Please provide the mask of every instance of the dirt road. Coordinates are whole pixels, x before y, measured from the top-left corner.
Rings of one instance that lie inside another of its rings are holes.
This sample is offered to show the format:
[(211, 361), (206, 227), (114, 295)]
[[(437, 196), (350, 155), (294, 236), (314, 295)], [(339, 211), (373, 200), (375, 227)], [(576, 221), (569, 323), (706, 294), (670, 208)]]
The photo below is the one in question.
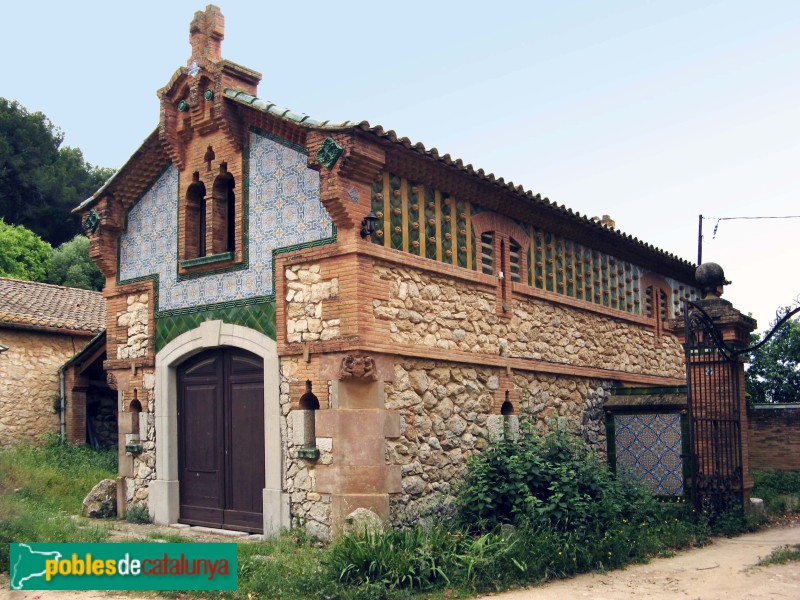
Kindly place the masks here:
[(772, 529), (731, 539), (717, 539), (709, 546), (681, 553), (671, 558), (656, 559), (647, 564), (633, 566), (604, 574), (587, 574), (572, 579), (553, 582), (539, 587), (490, 596), (497, 600), (564, 600), (581, 599), (626, 600), (672, 600), (676, 599), (713, 600), (800, 599), (800, 562), (760, 567), (754, 566), (776, 548), (788, 544), (800, 544), (800, 524)]
[[(800, 599), (800, 563), (762, 567), (755, 566), (760, 559), (769, 555), (773, 549), (789, 544), (800, 544), (800, 522), (730, 539), (718, 539), (706, 547), (681, 553), (672, 558), (656, 559), (645, 565), (637, 565), (605, 574), (583, 575), (572, 579), (553, 582), (539, 587), (484, 597), (495, 600), (570, 600), (574, 599), (633, 600), (664, 600), (668, 599), (715, 600)], [(13, 600), (101, 600), (108, 598), (132, 599), (148, 597), (106, 592), (8, 592), (8, 578), (0, 575), (0, 597)]]

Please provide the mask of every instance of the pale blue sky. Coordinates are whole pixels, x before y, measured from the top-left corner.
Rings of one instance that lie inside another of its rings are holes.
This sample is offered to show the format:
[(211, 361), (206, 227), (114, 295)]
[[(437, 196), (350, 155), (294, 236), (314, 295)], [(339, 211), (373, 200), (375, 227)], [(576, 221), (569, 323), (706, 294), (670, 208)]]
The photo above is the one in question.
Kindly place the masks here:
[[(623, 231), (692, 261), (696, 260), (697, 216), (800, 215), (800, 2), (621, 1), (394, 3), (337, 1), (289, 3), (218, 0), (227, 22), (223, 56), (263, 73), (258, 96), (320, 119), (366, 120), (457, 157), (589, 216), (610, 214)], [(80, 147), (91, 163), (118, 168), (158, 123), (157, 91), (189, 57), (188, 24), (203, 2), (141, 0), (135, 3), (75, 2), (18, 2), (3, 7), (4, 32), (0, 44), (4, 64), (0, 95), (46, 114), (67, 133), (66, 144)], [(800, 219), (780, 221), (725, 221), (712, 241), (713, 222), (708, 222), (704, 258), (720, 262), (733, 282), (725, 296), (766, 327), (777, 305), (791, 302), (800, 292), (798, 269)]]

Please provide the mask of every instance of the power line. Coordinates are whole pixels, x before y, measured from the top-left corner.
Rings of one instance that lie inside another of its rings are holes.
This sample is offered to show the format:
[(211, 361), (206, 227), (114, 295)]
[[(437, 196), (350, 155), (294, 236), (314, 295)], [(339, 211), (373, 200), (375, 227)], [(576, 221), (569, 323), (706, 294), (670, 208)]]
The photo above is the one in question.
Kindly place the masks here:
[(716, 222), (713, 232), (712, 239), (715, 239), (717, 234), (719, 225), (721, 221), (740, 220), (749, 220), (772, 219), (791, 219), (800, 218), (800, 215), (772, 216), (751, 216), (729, 217), (708, 217), (700, 215), (701, 220), (717, 221)]
[(718, 221), (731, 220), (743, 220), (766, 219), (785, 219), (800, 218), (800, 215), (788, 215), (786, 216), (753, 216), (731, 217), (715, 217), (701, 216), (702, 219), (707, 220), (714, 220)]
[(703, 241), (702, 226), (704, 220), (716, 221), (715, 227), (714, 227), (712, 239), (715, 239), (721, 221), (738, 220), (754, 220), (769, 219), (773, 220), (778, 219), (795, 219), (800, 218), (800, 215), (768, 216), (751, 216), (729, 217), (711, 217), (700, 215), (698, 215), (698, 258), (697, 263), (702, 265), (702, 245)]

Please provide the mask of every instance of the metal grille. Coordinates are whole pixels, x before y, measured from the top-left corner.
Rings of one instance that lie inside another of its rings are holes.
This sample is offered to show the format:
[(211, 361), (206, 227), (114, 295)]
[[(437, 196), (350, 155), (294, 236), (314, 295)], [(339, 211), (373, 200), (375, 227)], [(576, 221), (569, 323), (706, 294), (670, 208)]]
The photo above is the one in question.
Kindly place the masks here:
[(704, 312), (687, 304), (685, 315), (686, 339), (687, 389), (690, 426), (690, 439), (693, 467), (692, 471), (691, 494), (695, 507), (716, 514), (743, 504), (743, 482), (740, 398), (740, 370), (737, 358), (729, 355), (714, 324)]

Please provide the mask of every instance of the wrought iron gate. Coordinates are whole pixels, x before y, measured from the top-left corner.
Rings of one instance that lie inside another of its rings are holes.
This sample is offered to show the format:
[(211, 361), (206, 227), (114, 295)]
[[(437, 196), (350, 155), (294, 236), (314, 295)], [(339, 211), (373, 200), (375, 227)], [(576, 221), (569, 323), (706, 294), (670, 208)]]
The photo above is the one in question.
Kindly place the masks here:
[(686, 342), (687, 389), (692, 470), (690, 491), (695, 508), (718, 514), (729, 508), (743, 505), (743, 474), (741, 420), (741, 370), (737, 354), (732, 355), (711, 318), (697, 305), (687, 301), (685, 314)]

